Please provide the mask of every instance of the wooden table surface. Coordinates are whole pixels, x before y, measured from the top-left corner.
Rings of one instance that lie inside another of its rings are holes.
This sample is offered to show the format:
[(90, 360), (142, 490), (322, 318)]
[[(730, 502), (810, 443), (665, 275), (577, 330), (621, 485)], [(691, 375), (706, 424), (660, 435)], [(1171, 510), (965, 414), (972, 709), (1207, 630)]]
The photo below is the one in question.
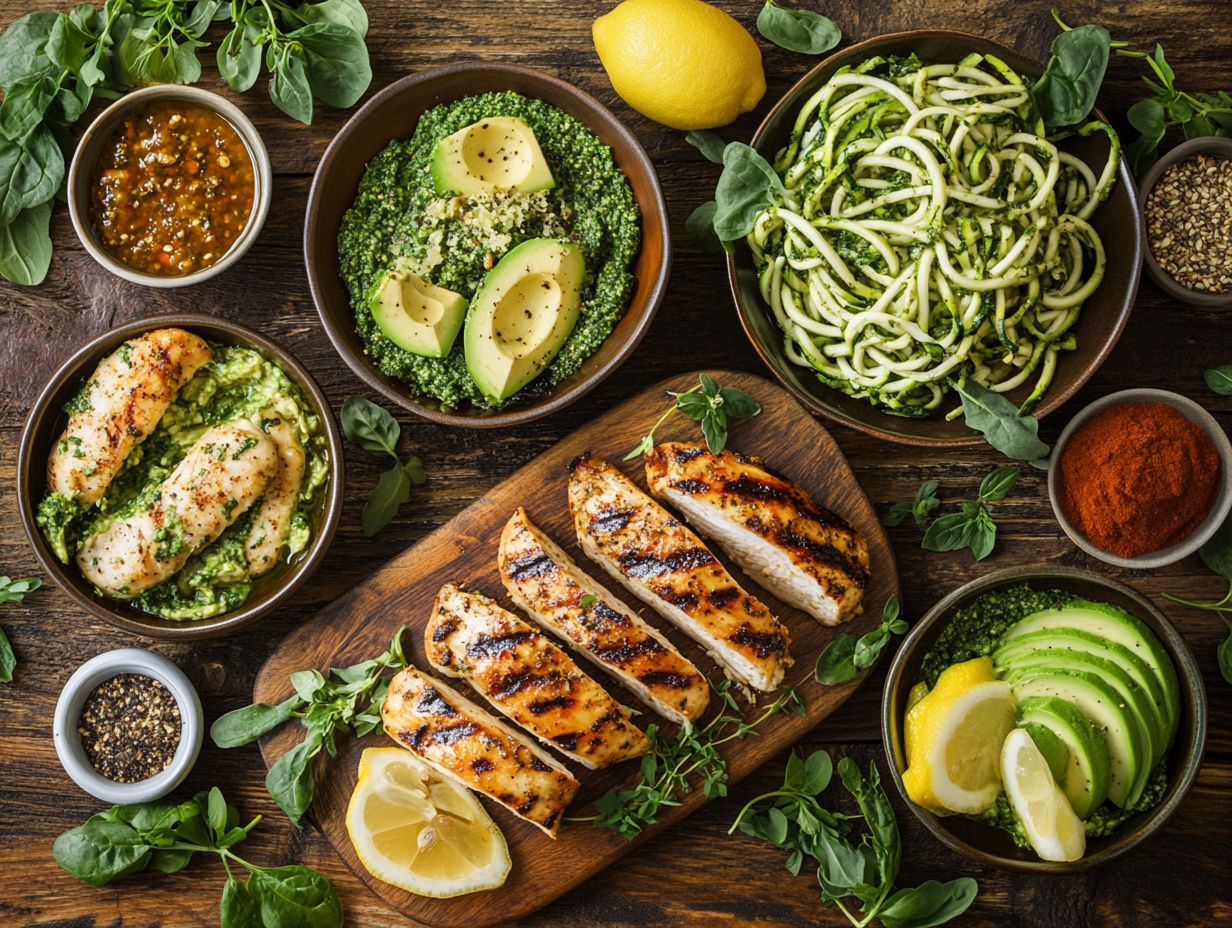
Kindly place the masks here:
[[(363, 538), (358, 514), (381, 465), (370, 455), (355, 452), (347, 462), (348, 499), (331, 555), (297, 603), (230, 637), (189, 645), (151, 645), (179, 663), (195, 681), (210, 718), (247, 703), (257, 666), (289, 630), (580, 424), (614, 405), (635, 388), (675, 372), (711, 367), (762, 370), (738, 325), (719, 260), (692, 247), (683, 233), (685, 219), (712, 191), (717, 171), (674, 132), (634, 114), (612, 91), (590, 43), (590, 21), (613, 4), (540, 0), (367, 0), (375, 90), (408, 73), (472, 59), (513, 61), (555, 73), (597, 96), (638, 135), (658, 170), (672, 220), (676, 257), (669, 293), (648, 336), (624, 368), (582, 401), (545, 421), (506, 431), (451, 431), (403, 417), (403, 452), (422, 456), (430, 479), (378, 538)], [(1011, 496), (995, 508), (1001, 528), (996, 554), (978, 565), (965, 553), (925, 553), (910, 526), (892, 531), (909, 617), (914, 619), (953, 587), (1001, 566), (1049, 563), (1084, 567), (1125, 581), (1164, 605), (1198, 657), (1210, 698), (1208, 749), (1198, 783), (1171, 822), (1148, 844), (1110, 866), (1074, 877), (1026, 877), (974, 866), (933, 841), (896, 800), (905, 843), (902, 884), (971, 875), (980, 881), (980, 896), (960, 924), (1075, 928), (1082, 925), (1210, 925), (1232, 923), (1232, 724), (1232, 688), (1217, 674), (1215, 650), (1226, 629), (1214, 615), (1161, 603), (1161, 592), (1204, 598), (1220, 597), (1226, 587), (1193, 557), (1158, 572), (1128, 572), (1100, 565), (1075, 549), (1050, 516), (1044, 474), (1026, 468)], [(238, 101), (265, 137), (276, 172), (275, 206), (260, 239), (239, 264), (213, 281), (185, 290), (155, 291), (126, 284), (97, 267), (77, 244), (62, 204), (53, 216), (56, 253), (47, 283), (31, 290), (3, 284), (0, 301), (0, 574), (35, 574), (36, 564), (19, 525), (13, 489), (17, 441), (23, 420), (42, 384), (77, 345), (114, 325), (158, 311), (193, 309), (241, 320), (287, 346), (314, 372), (336, 408), (362, 385), (334, 354), (320, 327), (306, 284), (300, 249), (303, 211), (312, 170), (347, 114), (321, 107), (313, 127), (293, 123), (268, 103), (262, 85)], [(76, 665), (110, 647), (150, 645), (79, 613), (52, 587), (0, 612), (21, 661), (14, 682), (0, 690), (0, 924), (70, 927), (216, 925), (222, 868), (205, 860), (176, 876), (154, 876), (93, 890), (58, 870), (49, 853), (53, 838), (101, 806), (74, 786), (58, 765), (49, 732), (57, 693)], [(521, 924), (527, 926), (786, 926), (843, 923), (835, 909), (821, 907), (812, 875), (789, 876), (776, 849), (725, 831), (742, 802), (781, 781), (781, 756), (737, 789)], [(1212, 395), (1202, 383), (1202, 369), (1232, 361), (1232, 333), (1221, 311), (1182, 307), (1144, 281), (1130, 325), (1108, 362), (1077, 398), (1043, 423), (1042, 436), (1051, 442), (1076, 409), (1105, 393), (1132, 386), (1166, 387), (1194, 397), (1232, 427), (1232, 400)], [(221, 752), (207, 741), (186, 789), (218, 785), (246, 813), (268, 816), (244, 848), (259, 863), (302, 861), (327, 873), (343, 897), (349, 927), (403, 925), (337, 859), (314, 827), (296, 831), (263, 790), (264, 769), (256, 747)], [(998, 39), (1041, 61), (1055, 32), (1046, 2), (1015, 0), (810, 0), (808, 5), (834, 17), (850, 41), (912, 28), (955, 28)], [(1139, 45), (1162, 41), (1185, 88), (1232, 89), (1232, 42), (1224, 2), (1168, 0), (1156, 4), (1070, 3), (1064, 12), (1075, 23), (1098, 20)], [(883, 443), (836, 426), (833, 433), (878, 508), (909, 496), (922, 479), (940, 479), (947, 502), (971, 496), (983, 474), (1003, 461), (991, 449), (927, 452)], [(807, 745), (884, 761), (876, 722), (885, 663), (855, 697), (807, 738)], [(726, 138), (746, 140), (769, 105), (815, 62), (761, 42), (770, 89), (759, 109), (723, 131)], [(1100, 104), (1119, 117), (1141, 93), (1139, 63), (1114, 59)], [(723, 0), (722, 4), (751, 28), (761, 0)], [(0, 23), (24, 14), (30, 0), (0, 0)], [(227, 92), (208, 63), (203, 86)]]

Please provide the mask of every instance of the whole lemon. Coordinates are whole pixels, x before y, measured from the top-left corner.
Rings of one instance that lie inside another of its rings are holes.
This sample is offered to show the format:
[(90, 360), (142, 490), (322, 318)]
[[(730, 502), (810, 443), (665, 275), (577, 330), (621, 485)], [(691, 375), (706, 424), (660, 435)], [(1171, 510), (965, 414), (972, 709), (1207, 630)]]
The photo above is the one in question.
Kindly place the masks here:
[(625, 0), (594, 22), (592, 31), (597, 53), (617, 93), (632, 107), (657, 122), (682, 130), (705, 129), (726, 125), (758, 104), (767, 88), (759, 48), (747, 30), (728, 14), (701, 0)]

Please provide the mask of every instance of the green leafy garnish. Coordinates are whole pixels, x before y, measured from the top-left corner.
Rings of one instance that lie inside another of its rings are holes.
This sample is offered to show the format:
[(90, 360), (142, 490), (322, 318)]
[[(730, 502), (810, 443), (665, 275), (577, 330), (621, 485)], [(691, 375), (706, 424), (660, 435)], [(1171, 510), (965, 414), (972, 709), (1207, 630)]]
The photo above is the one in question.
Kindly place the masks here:
[[(309, 867), (298, 865), (263, 868), (245, 860), (232, 851), (261, 820), (260, 815), (241, 827), (238, 812), (216, 787), (181, 803), (170, 800), (111, 807), (57, 837), (52, 847), (53, 858), (67, 872), (91, 886), (105, 886), (122, 877), (149, 870), (170, 873), (185, 869), (195, 853), (217, 853), (228, 874), (220, 903), (220, 928), (342, 928), (342, 906), (330, 880)], [(248, 874), (247, 882), (235, 876), (233, 864)]]
[(635, 448), (625, 456), (623, 460), (632, 460), (650, 451), (654, 446), (654, 433), (675, 410), (699, 423), (708, 448), (712, 453), (719, 454), (726, 446), (729, 419), (753, 417), (761, 412), (761, 405), (745, 391), (731, 387), (721, 387), (709, 374), (699, 375), (699, 384), (679, 394), (672, 394), (676, 401), (659, 418)]
[[(804, 758), (793, 752), (788, 761), (782, 787), (756, 797), (742, 808), (728, 833), (738, 830), (787, 851), (786, 869), (797, 875), (808, 857), (816, 863), (823, 904), (834, 904), (854, 927), (861, 928), (877, 920), (886, 928), (928, 928), (946, 923), (966, 911), (977, 894), (978, 886), (971, 878), (960, 878), (944, 884), (930, 880), (916, 887), (894, 890), (903, 851), (894, 811), (880, 783), (876, 767), (871, 762), (865, 778), (853, 758), (843, 757), (837, 766), (842, 784), (857, 805), (858, 816), (829, 810), (817, 798), (831, 784), (833, 769), (831, 758), (823, 749)], [(854, 834), (855, 823), (863, 820), (864, 830), (858, 837)], [(843, 902), (855, 898), (857, 905)]]
[[(14, 580), (6, 576), (0, 576), (0, 603), (19, 602), (29, 593), (41, 587), (43, 583), (37, 578), (26, 578)], [(2, 627), (0, 629), (0, 682), (10, 682), (17, 662), (10, 642)]]
[(1220, 528), (1199, 550), (1200, 558), (1208, 569), (1230, 581), (1228, 591), (1221, 600), (1205, 602), (1181, 598), (1167, 593), (1162, 594), (1170, 601), (1193, 608), (1218, 614), (1228, 628), (1228, 634), (1217, 648), (1217, 660), (1221, 675), (1227, 683), (1232, 684), (1232, 517), (1229, 517)]
[(286, 752), (271, 766), (266, 778), (267, 789), (281, 809), (299, 826), (315, 795), (312, 762), (323, 748), (330, 757), (336, 756), (336, 735), (349, 733), (362, 738), (381, 724), (380, 710), (389, 684), (383, 674), (386, 669), (401, 670), (407, 663), (402, 643), (403, 626), (394, 636), (388, 649), (379, 656), (348, 667), (331, 669), (326, 676), (315, 670), (298, 671), (289, 677), (296, 694), (276, 705), (258, 703), (227, 713), (216, 720), (210, 728), (211, 738), (219, 748), (231, 748), (248, 744), (292, 718), (299, 718), (307, 732), (304, 740)]
[(871, 667), (893, 634), (904, 634), (909, 626), (900, 616), (900, 606), (897, 596), (891, 596), (884, 605), (881, 624), (875, 629), (857, 638), (846, 632), (839, 632), (819, 656), (814, 669), (815, 680), (825, 685), (836, 685), (853, 679), (860, 671)]
[(838, 26), (830, 19), (813, 11), (781, 7), (772, 0), (767, 0), (756, 20), (756, 27), (763, 37), (784, 49), (808, 55), (819, 55), (833, 48), (841, 41), (842, 35)]
[(764, 210), (783, 200), (785, 189), (775, 169), (754, 149), (745, 143), (731, 142), (724, 148), (722, 162), (724, 168), (716, 187), (714, 222), (715, 233), (721, 241), (730, 242), (744, 238), (751, 232), (758, 215)]
[(964, 501), (960, 512), (943, 515), (931, 523), (925, 533), (922, 544), (923, 549), (940, 552), (969, 548), (977, 562), (989, 555), (995, 546), (997, 527), (985, 503), (1003, 500), (1013, 486), (1020, 473), (1018, 468), (1006, 466), (995, 469), (984, 478), (980, 486), (977, 501)]
[(1217, 368), (1209, 369), (1204, 372), (1204, 378), (1207, 385), (1214, 393), (1225, 396), (1232, 395), (1232, 363)]
[(1110, 53), (1110, 35), (1104, 27), (1092, 24), (1060, 33), (1052, 44), (1051, 55), (1043, 75), (1031, 88), (1031, 97), (1048, 131), (1075, 125), (1085, 120), (1095, 105), (1096, 98), (1106, 70)]
[(340, 417), (344, 432), (349, 440), (371, 453), (388, 455), (394, 462), (393, 466), (382, 474), (368, 498), (361, 516), (362, 529), (367, 537), (372, 537), (390, 522), (404, 502), (409, 500), (412, 485), (418, 486), (425, 482), (426, 474), (420, 457), (411, 457), (404, 464), (396, 451), (400, 436), (400, 424), (383, 408), (363, 397), (353, 396), (345, 400)]
[(686, 142), (698, 150), (710, 161), (716, 164), (722, 164), (724, 151), (727, 144), (717, 133), (707, 130), (694, 130), (686, 134)]
[(717, 207), (716, 201), (711, 200), (703, 204), (693, 211), (686, 221), (686, 232), (692, 242), (704, 251), (721, 254), (725, 252), (725, 245), (718, 237), (714, 229), (714, 217)]
[(1011, 459), (1026, 461), (1039, 468), (1046, 469), (1049, 446), (1038, 438), (1039, 422), (1033, 417), (1023, 413), (1002, 395), (972, 381), (954, 384), (962, 399), (962, 407), (966, 423), (969, 427), (982, 433), (991, 446)]
[(914, 519), (916, 525), (923, 527), (930, 520), (930, 513), (941, 503), (936, 494), (939, 481), (929, 480), (923, 482), (917, 490), (914, 501), (902, 501), (894, 503), (888, 512), (883, 515), (881, 521), (884, 526), (893, 527), (901, 525), (909, 515)]

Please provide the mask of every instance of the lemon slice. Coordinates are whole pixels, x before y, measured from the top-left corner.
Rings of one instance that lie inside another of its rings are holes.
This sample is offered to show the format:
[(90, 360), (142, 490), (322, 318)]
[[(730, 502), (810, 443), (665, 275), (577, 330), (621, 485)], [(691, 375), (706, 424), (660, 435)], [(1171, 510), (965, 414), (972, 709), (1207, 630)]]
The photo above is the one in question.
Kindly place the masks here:
[(1026, 730), (1016, 728), (1005, 738), (1001, 753), (1001, 770), (1007, 796), (1016, 815), (1022, 824), (1030, 844), (1041, 859), (1052, 861), (1072, 861), (1080, 859), (1085, 853), (1085, 829), (1064, 792), (1058, 787), (1046, 759)]
[(941, 814), (952, 813), (978, 814), (992, 806), (1001, 790), (1000, 748), (1015, 721), (1015, 702), (1008, 683), (996, 680), (990, 658), (982, 657), (951, 666), (939, 675), (936, 686), (913, 705), (904, 718), (908, 766), (902, 777), (908, 794), (914, 802)]
[(361, 862), (375, 878), (418, 895), (443, 898), (499, 887), (504, 883), (512, 863), (502, 833), (471, 792), (447, 779), (402, 748), (366, 748), (359, 763), (358, 780), (347, 808), (346, 822), (349, 837)]

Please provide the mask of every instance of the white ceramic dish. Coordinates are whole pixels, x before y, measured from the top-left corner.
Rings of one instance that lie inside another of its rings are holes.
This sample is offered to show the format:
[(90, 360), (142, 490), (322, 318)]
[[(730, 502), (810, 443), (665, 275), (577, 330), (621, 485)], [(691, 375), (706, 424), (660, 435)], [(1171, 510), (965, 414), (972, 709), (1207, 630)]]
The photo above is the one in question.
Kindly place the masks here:
[[(53, 729), (56, 752), (64, 769), (79, 787), (100, 800), (115, 804), (126, 804), (152, 801), (166, 795), (182, 782), (196, 761), (204, 736), (204, 715), (198, 694), (186, 675), (171, 661), (157, 653), (133, 648), (106, 651), (89, 660), (75, 671), (62, 690), (56, 706)], [(99, 774), (88, 760), (77, 731), (77, 725), (84, 702), (97, 686), (121, 673), (142, 674), (156, 679), (166, 686), (176, 700), (181, 717), (181, 738), (171, 764), (157, 775), (137, 783), (118, 783)]]

